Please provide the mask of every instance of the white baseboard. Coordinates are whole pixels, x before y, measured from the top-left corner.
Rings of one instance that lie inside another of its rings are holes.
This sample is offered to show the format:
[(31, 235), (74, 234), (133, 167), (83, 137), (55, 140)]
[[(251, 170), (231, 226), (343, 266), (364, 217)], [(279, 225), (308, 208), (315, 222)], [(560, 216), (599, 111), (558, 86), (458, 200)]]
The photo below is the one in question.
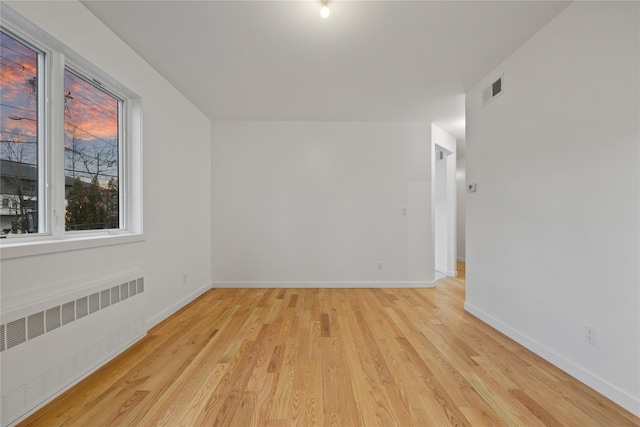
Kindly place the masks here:
[(435, 286), (436, 281), (426, 282), (428, 281), (411, 281), (381, 282), (359, 282), (354, 281), (336, 282), (287, 282), (255, 281), (222, 281), (213, 283), (213, 288), (430, 288)]
[(203, 286), (185, 297), (175, 303), (161, 312), (151, 317), (147, 321), (147, 330), (149, 330), (185, 306), (200, 296), (204, 293), (212, 288), (211, 284), (206, 284), (208, 285)]
[(450, 270), (445, 273), (447, 275), (445, 276), (452, 277), (457, 277), (459, 272)]
[(490, 326), (499, 331), (557, 367), (606, 397), (621, 406), (635, 415), (640, 417), (640, 399), (621, 389), (601, 378), (551, 349), (529, 337), (483, 311), (477, 307), (465, 301), (464, 309)]
[(465, 262), (466, 264), (466, 262), (465, 258), (459, 257), (457, 257), (457, 260), (463, 262)]

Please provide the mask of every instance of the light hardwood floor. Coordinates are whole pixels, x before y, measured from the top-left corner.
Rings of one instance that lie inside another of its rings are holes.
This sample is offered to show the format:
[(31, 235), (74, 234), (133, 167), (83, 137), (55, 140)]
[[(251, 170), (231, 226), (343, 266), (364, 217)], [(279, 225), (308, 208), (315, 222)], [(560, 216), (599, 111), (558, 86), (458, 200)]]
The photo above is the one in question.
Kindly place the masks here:
[(104, 367), (23, 422), (24, 426), (274, 426), (306, 425), (377, 426), (541, 426), (639, 426), (639, 419), (463, 311), (464, 277), (455, 278), (444, 278), (432, 289), (218, 289), (210, 291), (149, 332), (148, 336)]

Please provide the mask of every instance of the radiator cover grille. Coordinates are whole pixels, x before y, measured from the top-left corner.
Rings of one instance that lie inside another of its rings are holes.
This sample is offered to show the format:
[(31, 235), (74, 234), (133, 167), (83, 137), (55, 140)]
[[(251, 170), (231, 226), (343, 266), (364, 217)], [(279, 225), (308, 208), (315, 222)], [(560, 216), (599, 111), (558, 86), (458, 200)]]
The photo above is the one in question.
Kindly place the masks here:
[[(44, 401), (80, 379), (143, 336), (145, 332), (145, 321), (143, 317), (138, 317), (117, 330), (77, 352), (74, 356), (63, 361), (3, 395), (0, 402), (0, 427), (11, 424)], [(0, 352), (10, 352), (14, 348), (31, 340), (36, 339), (103, 310), (130, 298), (134, 298), (144, 292), (144, 278), (140, 277), (114, 286), (112, 282), (107, 288), (88, 290), (86, 295), (61, 304), (52, 306), (44, 310), (40, 307), (32, 313), (0, 325)]]
[(0, 325), (0, 352), (8, 350), (27, 341), (38, 337), (98, 311), (103, 310), (128, 298), (144, 292), (144, 278), (141, 277), (91, 294), (50, 308), (4, 324)]

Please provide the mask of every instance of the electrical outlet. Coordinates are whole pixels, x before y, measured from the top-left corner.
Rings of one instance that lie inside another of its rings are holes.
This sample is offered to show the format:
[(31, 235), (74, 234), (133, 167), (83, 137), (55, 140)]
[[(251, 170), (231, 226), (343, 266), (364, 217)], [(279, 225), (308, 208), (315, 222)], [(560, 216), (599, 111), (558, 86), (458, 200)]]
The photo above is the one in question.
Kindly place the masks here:
[(592, 345), (596, 345), (596, 329), (592, 327), (585, 325), (585, 342), (592, 344)]
[(378, 262), (378, 270), (382, 270), (383, 269), (383, 265), (382, 262)]

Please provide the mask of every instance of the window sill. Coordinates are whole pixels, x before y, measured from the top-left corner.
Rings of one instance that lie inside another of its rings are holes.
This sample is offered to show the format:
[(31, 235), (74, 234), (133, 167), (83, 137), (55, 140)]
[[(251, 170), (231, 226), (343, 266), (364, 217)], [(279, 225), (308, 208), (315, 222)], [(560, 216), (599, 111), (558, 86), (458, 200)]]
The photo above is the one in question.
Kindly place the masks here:
[(62, 240), (56, 240), (52, 238), (33, 240), (27, 241), (21, 238), (11, 239), (2, 239), (0, 242), (0, 260), (11, 259), (79, 250), (116, 245), (133, 243), (144, 241), (144, 235), (137, 233), (124, 233), (116, 235), (104, 235), (76, 236)]

